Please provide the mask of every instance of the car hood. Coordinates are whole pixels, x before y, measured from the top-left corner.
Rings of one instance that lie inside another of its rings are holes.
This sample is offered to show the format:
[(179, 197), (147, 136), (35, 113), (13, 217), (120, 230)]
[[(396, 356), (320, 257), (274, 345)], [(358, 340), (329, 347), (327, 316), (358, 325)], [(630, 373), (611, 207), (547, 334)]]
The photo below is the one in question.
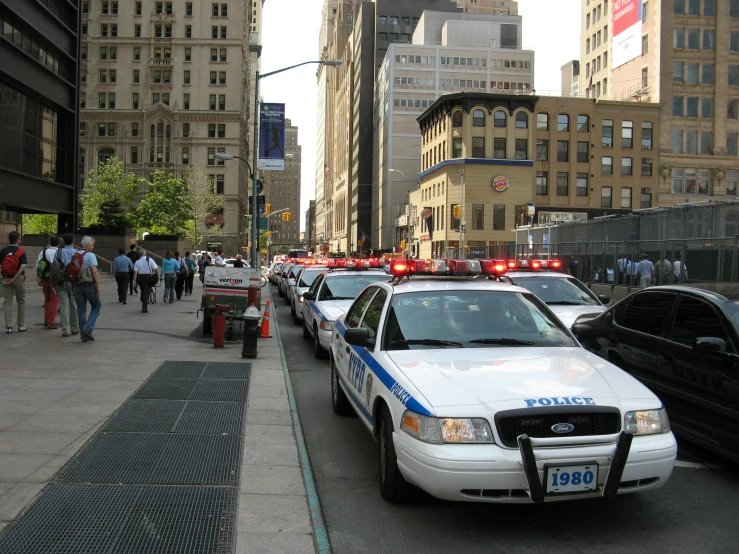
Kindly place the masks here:
[(535, 348), (504, 347), (490, 348), (396, 351), (385, 352), (389, 358), (433, 407), (475, 405), (514, 401), (513, 406), (526, 407), (524, 399), (581, 398), (597, 398), (600, 405), (606, 399), (627, 398), (655, 398), (653, 393), (619, 368), (579, 347)]
[(583, 305), (579, 306), (563, 305), (548, 305), (549, 309), (553, 312), (568, 329), (573, 325), (576, 319), (582, 315), (591, 315), (595, 318), (606, 310), (605, 306), (593, 304), (595, 305)]
[(353, 303), (353, 300), (338, 300), (336, 301), (322, 301), (320, 305), (320, 310), (329, 320), (334, 321), (346, 313)]

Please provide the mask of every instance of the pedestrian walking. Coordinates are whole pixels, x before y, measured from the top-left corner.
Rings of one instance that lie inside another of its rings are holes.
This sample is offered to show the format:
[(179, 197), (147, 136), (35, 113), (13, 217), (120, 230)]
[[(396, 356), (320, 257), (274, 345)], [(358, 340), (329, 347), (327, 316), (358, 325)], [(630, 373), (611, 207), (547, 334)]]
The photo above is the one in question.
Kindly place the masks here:
[(203, 254), (198, 262), (199, 273), (199, 277), (202, 284), (204, 284), (204, 281), (206, 269), (210, 264), (210, 259), (208, 253), (203, 253)]
[(118, 303), (127, 304), (127, 291), (131, 285), (131, 277), (133, 274), (134, 265), (130, 258), (127, 256), (124, 249), (120, 247), (119, 254), (113, 261), (113, 272), (117, 283)]
[[(74, 290), (77, 306), (78, 323), (82, 342), (95, 341), (93, 334), (96, 322), (101, 310), (100, 284), (97, 257), (92, 253), (96, 242), (91, 236), (84, 236), (80, 242), (84, 252), (78, 252), (73, 255), (66, 272), (74, 284)], [(87, 316), (87, 303), (90, 303), (90, 312)], [(75, 280), (75, 271), (78, 276)]]
[(577, 256), (573, 256), (567, 265), (567, 270), (568, 274), (578, 279), (582, 278), (581, 277), (581, 265), (578, 260)]
[(184, 260), (180, 255), (178, 250), (175, 254), (175, 258), (178, 264), (178, 271), (174, 289), (176, 296), (177, 301), (181, 299), (183, 293), (188, 272), (187, 267)]
[(25, 251), (20, 248), (20, 234), (16, 231), (11, 231), (8, 236), (9, 245), (0, 250), (0, 272), (2, 276), (4, 303), (4, 312), (6, 327), (6, 334), (13, 333), (12, 320), (12, 304), (14, 296), (17, 304), (17, 324), (19, 333), (27, 331), (25, 324), (25, 270), (27, 266), (27, 256)]
[(177, 277), (179, 270), (179, 263), (170, 249), (165, 253), (165, 258), (162, 262), (161, 271), (163, 275), (164, 285), (164, 303), (174, 303), (175, 295), (175, 288)]
[(615, 272), (612, 264), (608, 262), (606, 272), (606, 279), (607, 283), (612, 285), (614, 284), (615, 276)]
[(618, 285), (628, 285), (628, 277), (631, 267), (631, 262), (625, 254), (622, 254), (620, 258), (617, 260), (618, 276)]
[(647, 254), (643, 252), (641, 261), (636, 265), (636, 270), (635, 274), (638, 278), (639, 285), (641, 288), (645, 288), (649, 287), (654, 279), (655, 272), (654, 269), (654, 265), (648, 258)]
[(668, 284), (671, 282), (673, 273), (672, 272), (672, 264), (668, 258), (664, 257), (657, 261), (654, 265), (655, 273), (657, 281), (657, 284)]
[(675, 260), (673, 264), (673, 280), (675, 284), (679, 284), (682, 280), (683, 283), (687, 281), (688, 277), (688, 269), (686, 265), (681, 261), (681, 254), (678, 252), (676, 252), (674, 258)]
[(186, 252), (185, 257), (185, 263), (187, 267), (188, 272), (187, 279), (185, 285), (185, 295), (192, 295), (193, 291), (193, 287), (195, 274), (198, 268), (196, 263), (194, 259), (194, 255), (189, 252)]
[(59, 301), (57, 293), (51, 279), (51, 266), (59, 254), (59, 238), (55, 236), (50, 238), (49, 246), (42, 250), (37, 261), (37, 277), (42, 287), (44, 298), (44, 326), (48, 329), (56, 329), (58, 328), (55, 322), (57, 314), (59, 310)]
[[(68, 337), (79, 334), (79, 328), (77, 308), (77, 303), (74, 294), (73, 285), (65, 276), (55, 282), (54, 285), (59, 302), (60, 320), (62, 328), (62, 337)], [(74, 244), (74, 235), (71, 233), (67, 233), (62, 236), (64, 246), (60, 252), (60, 260), (63, 271), (67, 267), (76, 251)]]
[(136, 285), (134, 278), (133, 266), (139, 258), (137, 251), (137, 244), (131, 244), (129, 251), (127, 255), (131, 262), (131, 268), (129, 271), (129, 295), (133, 295), (135, 291)]
[(152, 284), (157, 282), (160, 270), (155, 262), (148, 257), (144, 249), (138, 250), (139, 255), (139, 259), (134, 265), (134, 277), (141, 294), (142, 313), (148, 313), (148, 305), (150, 292)]

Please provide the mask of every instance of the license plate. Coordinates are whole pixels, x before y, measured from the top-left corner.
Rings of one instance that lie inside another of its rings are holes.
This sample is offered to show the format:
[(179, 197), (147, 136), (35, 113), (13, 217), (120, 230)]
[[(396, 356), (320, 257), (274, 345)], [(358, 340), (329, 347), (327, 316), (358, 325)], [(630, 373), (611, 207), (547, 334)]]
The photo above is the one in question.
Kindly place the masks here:
[(596, 490), (598, 485), (598, 463), (591, 463), (586, 465), (552, 465), (547, 467), (546, 478), (547, 478), (546, 491), (549, 494), (557, 494), (579, 492), (584, 492)]

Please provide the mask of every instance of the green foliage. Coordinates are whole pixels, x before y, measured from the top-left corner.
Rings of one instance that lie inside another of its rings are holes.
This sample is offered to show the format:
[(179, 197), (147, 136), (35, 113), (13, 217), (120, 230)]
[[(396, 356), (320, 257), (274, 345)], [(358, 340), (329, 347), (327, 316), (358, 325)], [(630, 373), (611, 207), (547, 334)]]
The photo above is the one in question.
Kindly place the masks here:
[(127, 216), (119, 200), (113, 199), (114, 200), (104, 201), (101, 205), (100, 219), (106, 227), (119, 228), (127, 225)]
[(191, 209), (187, 196), (187, 186), (183, 180), (175, 178), (173, 174), (158, 170), (153, 173), (152, 181), (146, 181), (148, 185), (148, 191), (137, 207), (133, 214), (133, 219), (139, 228), (147, 228), (151, 233), (178, 234), (184, 231), (187, 223), (191, 218)]
[(83, 227), (102, 225), (110, 226), (109, 222), (104, 219), (103, 212), (103, 204), (117, 201), (121, 212), (124, 216), (132, 211), (134, 201), (139, 192), (138, 179), (134, 173), (126, 174), (124, 170), (124, 163), (112, 157), (107, 161), (98, 165), (97, 172), (91, 171), (80, 198), (82, 206), (82, 223)]
[(22, 217), (22, 228), (24, 234), (57, 234), (58, 230), (58, 215), (38, 214), (24, 214)]
[(223, 223), (213, 223), (214, 215), (223, 213), (225, 198), (221, 195), (215, 194), (215, 184), (207, 176), (201, 168), (192, 166), (185, 175), (187, 205), (190, 211), (182, 230), (182, 235), (193, 243), (195, 248), (200, 247), (206, 237), (218, 237), (224, 234)]

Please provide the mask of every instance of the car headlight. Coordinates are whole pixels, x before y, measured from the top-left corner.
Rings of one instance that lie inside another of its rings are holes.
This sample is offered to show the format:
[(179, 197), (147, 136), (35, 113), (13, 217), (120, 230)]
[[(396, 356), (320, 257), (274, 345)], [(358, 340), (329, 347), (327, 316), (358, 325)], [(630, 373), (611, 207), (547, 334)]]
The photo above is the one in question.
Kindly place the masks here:
[(477, 418), (437, 418), (425, 416), (407, 409), (403, 415), (400, 428), (410, 435), (424, 442), (435, 444), (449, 443), (447, 444), (494, 443), (492, 431), (489, 424), (485, 419)]
[(322, 330), (326, 330), (331, 331), (333, 328), (333, 321), (329, 320), (322, 320), (320, 323), (319, 328)]
[(654, 410), (632, 411), (626, 413), (624, 417), (624, 430), (634, 435), (643, 435), (667, 433), (670, 429), (669, 420), (665, 408)]
[(304, 298), (302, 294), (299, 297), (298, 301), (301, 303), (304, 303)]

